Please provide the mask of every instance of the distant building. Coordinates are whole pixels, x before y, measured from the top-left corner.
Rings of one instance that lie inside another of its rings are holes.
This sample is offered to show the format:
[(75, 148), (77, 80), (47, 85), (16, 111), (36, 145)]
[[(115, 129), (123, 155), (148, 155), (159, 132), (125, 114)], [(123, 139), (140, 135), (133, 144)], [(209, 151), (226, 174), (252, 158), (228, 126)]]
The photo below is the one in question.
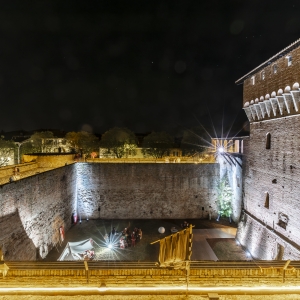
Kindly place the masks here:
[(71, 144), (67, 139), (63, 138), (46, 138), (48, 139), (43, 139), (42, 143), (43, 145), (43, 152), (51, 152), (64, 153), (68, 153), (72, 152), (72, 148), (73, 149)]
[(212, 138), (211, 142), (212, 146), (212, 151), (216, 152), (218, 149), (222, 149), (222, 151), (232, 153), (243, 153), (243, 141), (245, 137), (234, 137), (232, 138)]

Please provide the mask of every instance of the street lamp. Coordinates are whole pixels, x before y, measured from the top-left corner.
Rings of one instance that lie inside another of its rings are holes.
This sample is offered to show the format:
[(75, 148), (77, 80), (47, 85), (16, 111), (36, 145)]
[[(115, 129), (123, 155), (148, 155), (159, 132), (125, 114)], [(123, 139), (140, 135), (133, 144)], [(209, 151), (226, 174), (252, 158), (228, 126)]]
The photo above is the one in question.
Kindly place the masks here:
[(20, 164), (20, 149), (21, 145), (27, 142), (32, 142), (32, 140), (26, 140), (22, 142), (15, 142), (15, 143), (18, 147), (18, 164)]

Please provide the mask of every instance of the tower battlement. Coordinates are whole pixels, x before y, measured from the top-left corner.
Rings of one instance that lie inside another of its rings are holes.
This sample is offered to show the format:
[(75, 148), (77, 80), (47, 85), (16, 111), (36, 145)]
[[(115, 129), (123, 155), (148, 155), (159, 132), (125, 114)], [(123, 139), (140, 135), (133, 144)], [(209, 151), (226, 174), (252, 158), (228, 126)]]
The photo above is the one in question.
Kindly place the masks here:
[(256, 122), (276, 118), (284, 117), (290, 115), (300, 114), (300, 92), (299, 88), (300, 76), (300, 39), (299, 39), (244, 76), (235, 82), (238, 84), (243, 84), (243, 108), (250, 122)]

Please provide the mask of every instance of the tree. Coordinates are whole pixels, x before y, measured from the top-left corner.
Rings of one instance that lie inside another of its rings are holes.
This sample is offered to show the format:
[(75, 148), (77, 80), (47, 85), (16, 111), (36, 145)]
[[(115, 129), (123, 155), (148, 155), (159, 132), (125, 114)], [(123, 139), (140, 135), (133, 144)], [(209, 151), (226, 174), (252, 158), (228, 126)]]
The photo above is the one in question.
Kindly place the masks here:
[(99, 139), (93, 134), (85, 131), (82, 131), (78, 132), (70, 132), (66, 134), (65, 138), (69, 141), (76, 152), (81, 152), (81, 154), (89, 155), (90, 153), (95, 151), (98, 152), (99, 148)]
[(4, 140), (4, 136), (0, 136), (0, 167), (7, 165), (11, 159), (12, 156), (14, 156), (14, 152), (15, 148), (16, 147), (14, 142), (10, 141)]
[(185, 130), (183, 133), (183, 137), (182, 139), (181, 146), (183, 153), (184, 156), (192, 156), (198, 153), (200, 153), (204, 152), (207, 147), (209, 147), (210, 143), (211, 143), (209, 135), (207, 134), (203, 128), (199, 127), (193, 127), (195, 128)]
[(229, 182), (227, 174), (225, 174), (218, 184), (218, 211), (218, 219), (219, 221), (219, 217), (222, 216), (229, 217), (230, 221), (231, 220), (232, 208), (232, 202), (233, 192), (229, 184)]
[(54, 136), (52, 132), (50, 131), (44, 131), (40, 132), (36, 132), (30, 137), (28, 142), (24, 143), (22, 153), (24, 153), (29, 150), (29, 152), (34, 153), (40, 153), (47, 152), (51, 151), (53, 144), (53, 140)]
[(169, 155), (170, 149), (174, 146), (173, 139), (170, 135), (165, 132), (152, 132), (152, 133), (145, 137), (143, 142), (143, 146), (142, 153), (146, 156), (151, 156), (155, 158), (161, 158), (165, 156)]
[(104, 153), (109, 155), (112, 154), (117, 158), (121, 158), (124, 156), (128, 156), (129, 154), (134, 155), (136, 152), (137, 143), (137, 139), (134, 133), (128, 129), (124, 128), (114, 127), (103, 134), (100, 143), (101, 148), (105, 148)]

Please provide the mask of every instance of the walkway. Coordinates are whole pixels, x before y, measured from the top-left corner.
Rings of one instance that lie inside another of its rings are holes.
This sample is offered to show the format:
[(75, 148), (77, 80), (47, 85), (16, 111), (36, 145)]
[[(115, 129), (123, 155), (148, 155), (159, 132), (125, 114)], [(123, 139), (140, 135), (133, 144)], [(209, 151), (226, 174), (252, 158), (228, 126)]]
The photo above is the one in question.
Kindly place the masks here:
[[(24, 171), (20, 172), (20, 178), (18, 180), (41, 173), (54, 169), (53, 167), (51, 168), (45, 168), (37, 167), (39, 168), (30, 169), (32, 170)], [(2, 185), (8, 183), (10, 178), (13, 174), (6, 176), (0, 178), (0, 185)]]
[(202, 229), (194, 229), (193, 232), (193, 250), (191, 260), (195, 261), (196, 260), (212, 260), (217, 261), (218, 259), (214, 252), (210, 246), (207, 241), (207, 239), (218, 238), (235, 238), (236, 232), (236, 228), (227, 227), (229, 228), (224, 228)]

